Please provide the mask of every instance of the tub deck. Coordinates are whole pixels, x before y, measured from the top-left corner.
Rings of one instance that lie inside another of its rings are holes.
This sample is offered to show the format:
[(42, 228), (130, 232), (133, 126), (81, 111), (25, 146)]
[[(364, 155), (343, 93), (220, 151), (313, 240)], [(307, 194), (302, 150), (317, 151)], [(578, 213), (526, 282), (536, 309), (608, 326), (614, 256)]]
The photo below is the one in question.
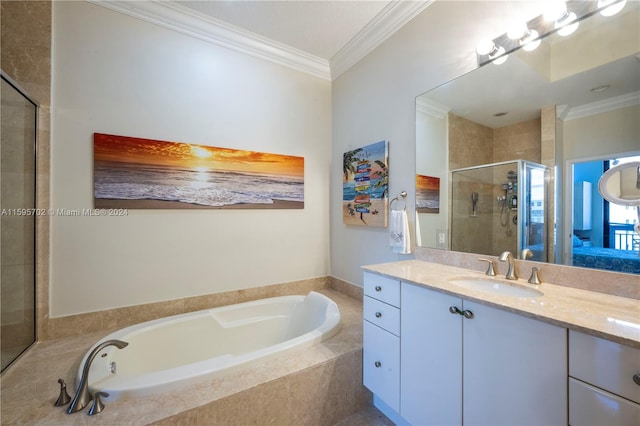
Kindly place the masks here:
[(127, 398), (107, 403), (104, 412), (92, 417), (87, 415), (88, 408), (71, 415), (66, 414), (65, 407), (53, 407), (59, 390), (58, 378), (63, 378), (68, 384), (70, 395), (74, 392), (73, 378), (82, 355), (98, 340), (114, 330), (38, 343), (1, 378), (1, 421), (3, 425), (17, 424), (22, 425), (113, 425), (182, 424), (186, 425), (209, 424), (241, 425), (252, 424), (333, 424), (369, 405), (372, 397), (362, 385), (362, 302), (330, 289), (316, 290), (330, 297), (338, 304), (342, 319), (342, 329), (336, 336), (313, 346), (252, 364), (222, 377), (161, 394), (134, 398)]

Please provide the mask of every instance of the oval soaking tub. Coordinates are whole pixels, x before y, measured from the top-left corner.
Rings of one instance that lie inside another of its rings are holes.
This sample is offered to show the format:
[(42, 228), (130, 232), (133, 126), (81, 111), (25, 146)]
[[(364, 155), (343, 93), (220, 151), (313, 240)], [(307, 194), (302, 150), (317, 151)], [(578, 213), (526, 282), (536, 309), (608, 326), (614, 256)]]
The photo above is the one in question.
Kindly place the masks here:
[[(127, 342), (128, 346), (122, 349), (111, 346), (102, 349), (94, 359), (89, 371), (89, 388), (91, 392), (102, 391), (110, 395), (104, 399), (112, 401), (125, 396), (140, 396), (161, 392), (181, 386), (207, 380), (246, 363), (294, 349), (309, 346), (332, 337), (341, 329), (340, 313), (337, 304), (326, 296), (312, 291), (306, 296), (283, 296), (242, 303), (167, 317), (138, 324), (118, 330), (97, 342), (94, 348), (105, 341), (115, 339)], [(84, 364), (93, 347), (85, 355), (78, 369), (77, 383), (79, 383)]]

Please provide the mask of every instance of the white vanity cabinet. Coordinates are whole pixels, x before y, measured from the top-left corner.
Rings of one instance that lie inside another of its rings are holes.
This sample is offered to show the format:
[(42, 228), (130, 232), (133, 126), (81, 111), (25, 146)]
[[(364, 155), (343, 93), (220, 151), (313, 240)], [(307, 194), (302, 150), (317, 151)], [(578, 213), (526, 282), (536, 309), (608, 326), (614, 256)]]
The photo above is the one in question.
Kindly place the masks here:
[(399, 412), (400, 394), (400, 281), (374, 274), (364, 273), (364, 293), (363, 310), (364, 314), (363, 345), (363, 381), (364, 385), (396, 412)]
[(411, 424), (420, 425), (464, 424), (469, 425), (562, 425), (567, 423), (567, 330), (563, 328), (415, 285), (401, 283), (401, 398), (400, 415)]
[(574, 426), (591, 425), (640, 425), (640, 350), (571, 330), (569, 336), (569, 423)]

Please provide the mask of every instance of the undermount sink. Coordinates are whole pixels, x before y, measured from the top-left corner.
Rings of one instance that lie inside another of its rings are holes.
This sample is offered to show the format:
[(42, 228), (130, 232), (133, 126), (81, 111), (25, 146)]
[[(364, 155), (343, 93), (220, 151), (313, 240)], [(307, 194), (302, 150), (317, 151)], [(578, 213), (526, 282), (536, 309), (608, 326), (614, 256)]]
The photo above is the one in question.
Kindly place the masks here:
[(543, 295), (543, 293), (536, 289), (512, 282), (497, 280), (495, 279), (471, 277), (455, 277), (448, 280), (449, 283), (456, 286), (492, 294), (517, 297), (539, 297)]

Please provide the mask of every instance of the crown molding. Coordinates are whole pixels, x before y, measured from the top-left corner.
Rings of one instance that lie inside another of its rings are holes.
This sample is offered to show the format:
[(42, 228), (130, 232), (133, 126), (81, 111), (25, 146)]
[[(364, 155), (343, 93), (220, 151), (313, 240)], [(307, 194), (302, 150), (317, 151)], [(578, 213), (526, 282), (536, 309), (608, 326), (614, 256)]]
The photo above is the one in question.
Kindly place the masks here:
[(332, 78), (335, 79), (358, 62), (412, 19), (434, 2), (436, 0), (416, 1), (407, 1), (397, 0), (390, 3), (370, 22), (361, 30), (342, 48), (329, 60)]
[(281, 65), (327, 80), (332, 80), (328, 61), (289, 46), (255, 34), (220, 20), (205, 15), (171, 2), (161, 1), (87, 0), (92, 3), (177, 32), (226, 48)]
[(438, 119), (444, 119), (448, 114), (451, 108), (443, 104), (438, 103), (432, 100), (418, 99), (416, 101), (416, 110), (423, 113), (427, 114)]
[(396, 0), (391, 2), (329, 61), (284, 44), (245, 30), (218, 19), (206, 15), (172, 2), (155, 0), (147, 1), (113, 0), (86, 0), (92, 3), (133, 17), (207, 42), (284, 66), (327, 80), (337, 77), (354, 65), (432, 3), (435, 0), (419, 1), (408, 1)]
[(590, 103), (584, 105), (569, 109), (564, 119), (566, 121), (589, 116), (597, 114), (611, 111), (640, 104), (640, 91), (634, 92), (607, 99)]

